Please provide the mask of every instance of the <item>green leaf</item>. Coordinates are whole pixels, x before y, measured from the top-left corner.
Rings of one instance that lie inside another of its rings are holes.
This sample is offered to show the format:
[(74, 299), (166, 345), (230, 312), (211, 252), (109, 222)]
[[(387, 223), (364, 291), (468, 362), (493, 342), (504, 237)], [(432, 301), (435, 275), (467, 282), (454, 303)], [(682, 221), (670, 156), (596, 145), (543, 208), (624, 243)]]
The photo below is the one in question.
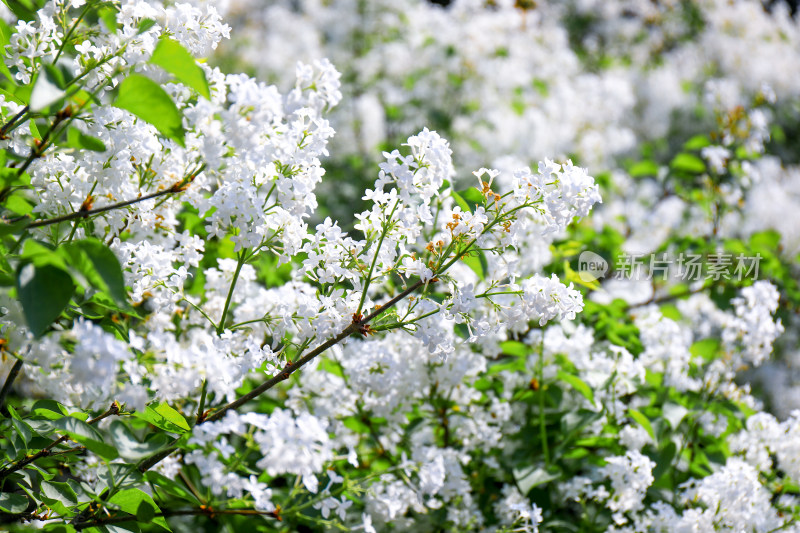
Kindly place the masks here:
[(196, 497), (183, 486), (155, 471), (147, 471), (146, 476), (147, 480), (154, 485), (157, 489), (190, 502), (198, 506), (202, 504)]
[(663, 316), (670, 319), (674, 321), (680, 321), (682, 318), (682, 314), (676, 306), (672, 304), (663, 304), (660, 309)]
[(97, 469), (97, 484), (94, 488), (96, 493), (101, 493), (104, 489), (112, 487), (116, 489), (132, 488), (140, 486), (143, 482), (143, 476), (137, 469), (133, 468), (129, 464), (117, 463), (107, 463), (105, 469)]
[(137, 74), (132, 74), (120, 83), (118, 95), (113, 105), (119, 108), (124, 109), (156, 127), (157, 130), (183, 147), (185, 146), (184, 138), (185, 134), (182, 125), (182, 115), (168, 94), (154, 81), (144, 76)]
[(639, 411), (634, 409), (628, 409), (628, 415), (646, 430), (650, 436), (655, 442), (656, 439), (655, 434), (651, 424), (648, 418)]
[(4, 511), (11, 514), (19, 514), (25, 511), (29, 504), (28, 498), (23, 494), (6, 492), (2, 492), (0, 495), (0, 510)]
[(23, 86), (22, 88), (18, 87), (6, 88), (0, 87), (0, 95), (5, 96), (6, 100), (14, 102), (21, 105), (27, 105), (27, 99), (23, 98), (21, 94), (18, 94), (26, 88), (29, 88), (29, 86)]
[(179, 43), (171, 38), (163, 37), (156, 47), (151, 58), (150, 63), (157, 65), (175, 76), (177, 80), (187, 86), (192, 88), (207, 99), (210, 99), (210, 91), (203, 69), (197, 65), (194, 57)]
[[(5, 235), (13, 234), (17, 235), (23, 233), (25, 229), (29, 224), (29, 220), (23, 219), (11, 224), (0, 223), (0, 237), (7, 236)], [(12, 280), (9, 284), (13, 284)]]
[(673, 159), (670, 165), (673, 170), (686, 172), (693, 174), (699, 174), (705, 172), (706, 168), (705, 164), (700, 158), (695, 155), (687, 153), (679, 153)]
[(111, 32), (116, 33), (118, 28), (117, 17), (118, 10), (110, 5), (105, 6), (100, 8), (97, 11), (98, 18), (103, 21), (106, 26)]
[(356, 433), (365, 434), (369, 433), (370, 427), (357, 417), (351, 416), (343, 419), (343, 425), (352, 431)]
[(599, 419), (602, 415), (602, 413), (597, 412), (586, 409), (580, 409), (577, 411), (569, 411), (560, 419), (562, 432), (567, 433), (576, 432)]
[(103, 441), (102, 436), (91, 426), (87, 423), (71, 416), (67, 416), (55, 421), (56, 426), (74, 440), (99, 456), (111, 460), (116, 459), (119, 455), (116, 449)]
[(83, 274), (89, 283), (96, 288), (109, 294), (118, 305), (127, 305), (127, 297), (122, 270), (119, 261), (110, 248), (97, 239), (90, 238), (68, 244), (62, 248), (63, 252), (70, 260), (70, 265)]
[(594, 405), (594, 396), (593, 391), (589, 385), (578, 377), (559, 370), (556, 376), (570, 385), (584, 396), (588, 401)]
[(48, 482), (46, 481), (41, 484), (42, 493), (47, 499), (58, 501), (67, 506), (70, 506), (78, 503), (78, 498), (75, 492), (67, 483), (61, 482)]
[(780, 233), (774, 230), (767, 230), (765, 231), (755, 233), (750, 237), (749, 242), (750, 246), (756, 249), (776, 250), (781, 241), (781, 237)]
[(488, 264), (483, 252), (478, 250), (474, 250), (462, 257), (462, 261), (477, 275), (480, 280), (485, 280), (485, 273), (488, 268)]
[(42, 135), (39, 130), (34, 119), (29, 120), (29, 125), (31, 132), (31, 133), (36, 139), (40, 140), (42, 139)]
[(164, 434), (157, 434), (163, 439), (153, 440), (143, 443), (139, 442), (126, 424), (119, 420), (115, 420), (110, 423), (109, 430), (110, 434), (116, 448), (122, 458), (131, 461), (137, 461), (149, 456), (161, 449), (170, 441)]
[(27, 239), (24, 243), (21, 257), (24, 261), (32, 264), (37, 267), (50, 265), (65, 271), (70, 268), (62, 256), (53, 249), (49, 244), (33, 239)]
[(23, 178), (20, 174), (19, 169), (11, 167), (4, 167), (0, 169), (0, 186), (5, 187), (9, 187), (21, 184), (23, 183)]
[(5, 48), (10, 42), (11, 35), (15, 32), (5, 21), (0, 19), (0, 53), (3, 57), (7, 57), (5, 50)]
[(63, 270), (52, 265), (36, 266), (30, 263), (22, 266), (19, 270), (17, 276), (17, 292), (27, 324), (33, 335), (37, 337), (41, 336), (60, 315), (69, 302), (74, 292), (75, 287), (71, 276)]
[(696, 342), (691, 345), (689, 350), (692, 355), (701, 357), (706, 360), (709, 361), (715, 358), (719, 352), (720, 340), (713, 338), (707, 338)]
[(109, 499), (109, 503), (118, 506), (120, 510), (136, 516), (138, 521), (147, 522), (151, 522), (159, 526), (168, 531), (172, 531), (163, 517), (155, 517), (155, 513), (160, 513), (160, 510), (151, 496), (140, 490), (135, 488), (131, 488), (120, 491)]
[(656, 466), (653, 470), (653, 477), (657, 480), (670, 470), (673, 459), (677, 451), (677, 447), (675, 443), (670, 440), (659, 452), (658, 456), (655, 459)]
[(453, 190), (451, 193), (453, 198), (457, 205), (461, 208), (462, 212), (466, 212), (470, 210), (469, 206), (462, 196), (457, 192)]
[(11, 420), (11, 421), (17, 433), (26, 445), (28, 444), (33, 436), (30, 426), (23, 421), (14, 419)]
[(568, 240), (553, 246), (557, 253), (559, 257), (571, 257), (577, 255), (583, 251), (586, 245), (583, 242), (575, 240)]
[(39, 72), (33, 85), (29, 106), (31, 111), (35, 112), (40, 111), (57, 103), (66, 97), (65, 86), (65, 81), (63, 75), (59, 69), (52, 65), (46, 65)]
[(672, 403), (665, 403), (663, 407), (663, 415), (673, 429), (677, 429), (681, 422), (688, 413), (688, 410), (684, 407), (678, 404)]
[(155, 25), (156, 21), (152, 19), (147, 18), (140, 21), (137, 30), (137, 34), (141, 34), (147, 31)]
[(93, 103), (99, 105), (103, 103), (97, 96), (82, 89), (79, 89), (74, 92), (70, 91), (69, 99), (74, 104), (79, 107), (83, 107)]
[(703, 148), (711, 145), (709, 138), (705, 135), (696, 135), (687, 141), (684, 145), (684, 150), (699, 150)]
[[(67, 524), (50, 522), (43, 527), (42, 531), (49, 533), (76, 533), (76, 531), (71, 525)], [(88, 528), (83, 531), (90, 532), (90, 528)]]
[(7, 56), (5, 52), (6, 48), (10, 41), (13, 31), (4, 20), (0, 20), (0, 71), (8, 80), (12, 85), (16, 86), (16, 81), (9, 69), (4, 60)]
[(68, 411), (60, 404), (54, 400), (48, 399), (43, 399), (35, 402), (31, 409), (33, 415), (42, 417), (51, 420), (57, 420), (68, 414)]
[(11, 417), (16, 420), (21, 421), (22, 419), (17, 412), (15, 408), (9, 405), (5, 407), (8, 411)]
[(79, 149), (101, 152), (105, 152), (107, 148), (101, 140), (95, 137), (85, 134), (75, 127), (70, 127), (67, 134), (67, 142), (68, 146)]
[(134, 413), (136, 417), (146, 421), (155, 426), (173, 433), (182, 433), (190, 430), (190, 427), (184, 417), (166, 403), (160, 403), (147, 406), (144, 412), (138, 412)]
[(556, 473), (551, 473), (540, 467), (538, 468), (528, 470), (526, 469), (515, 469), (513, 472), (514, 477), (520, 490), (523, 495), (527, 494), (531, 489), (537, 486), (560, 478), (560, 474)]
[(524, 343), (517, 341), (505, 341), (500, 344), (500, 347), (503, 353), (515, 356), (522, 358), (526, 357), (532, 353), (531, 347)]
[(3, 0), (3, 2), (16, 17), (23, 21), (30, 21), (35, 19), (38, 8), (29, 0)]
[[(463, 211), (474, 212), (476, 207), (484, 205), (486, 199), (477, 188), (473, 187), (456, 192), (454, 192), (454, 198)], [(463, 201), (459, 203), (459, 197)]]
[(33, 205), (21, 196), (17, 195), (12, 195), (7, 199), (5, 203), (5, 207), (9, 210), (19, 215), (26, 215), (30, 214), (33, 210)]
[(658, 164), (651, 160), (645, 160), (636, 163), (629, 168), (628, 172), (631, 177), (657, 176), (659, 168)]
[(119, 522), (112, 524), (107, 524), (103, 526), (96, 532), (91, 531), (91, 528), (84, 530), (88, 533), (141, 533), (141, 529), (140, 526), (136, 520), (132, 518), (130, 521), (124, 522)]
[(58, 418), (27, 418), (26, 421), (33, 431), (39, 435), (51, 437), (56, 438), (50, 434), (57, 430), (54, 420), (58, 420)]

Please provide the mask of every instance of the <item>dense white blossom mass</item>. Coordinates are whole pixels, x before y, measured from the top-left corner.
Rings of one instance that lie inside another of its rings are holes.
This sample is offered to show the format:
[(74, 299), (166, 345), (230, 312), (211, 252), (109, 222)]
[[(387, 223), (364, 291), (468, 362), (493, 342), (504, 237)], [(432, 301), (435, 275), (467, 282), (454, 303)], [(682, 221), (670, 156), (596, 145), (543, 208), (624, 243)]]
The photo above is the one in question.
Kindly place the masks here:
[[(800, 24), (781, 3), (768, 10), (758, 0), (642, 1), (455, 1), (444, 7), (420, 0), (118, 1), (52, 0), (26, 20), (20, 9), (0, 7), (8, 82), (0, 93), (1, 206), (0, 257), (0, 375), (17, 396), (1, 426), (0, 515), (75, 529), (112, 526), (121, 516), (187, 531), (246, 516), (254, 530), (443, 531), (800, 532), (800, 394), (788, 378), (762, 392), (755, 372), (774, 372), (773, 353), (796, 367), (800, 182), (795, 140), (800, 84)], [(157, 91), (169, 102), (159, 116), (125, 101), (129, 82)], [(605, 272), (590, 279), (573, 270), (583, 250), (607, 262)], [(158, 56), (163, 45), (189, 58), (179, 69)], [(53, 317), (29, 305), (57, 299), (71, 289)], [(756, 253), (763, 269), (732, 279)], [(656, 276), (665, 257), (684, 269)], [(44, 469), (34, 461), (71, 456)]]

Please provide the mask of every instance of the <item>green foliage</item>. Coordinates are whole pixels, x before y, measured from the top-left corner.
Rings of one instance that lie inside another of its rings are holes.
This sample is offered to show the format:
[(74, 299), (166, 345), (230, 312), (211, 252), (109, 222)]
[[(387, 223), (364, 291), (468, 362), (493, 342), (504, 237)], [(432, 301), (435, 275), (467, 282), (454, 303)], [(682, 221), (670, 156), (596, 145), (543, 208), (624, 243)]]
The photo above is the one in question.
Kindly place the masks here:
[(119, 108), (127, 110), (143, 120), (155, 126), (157, 130), (180, 145), (184, 147), (184, 132), (181, 114), (168, 94), (155, 82), (150, 79), (138, 74), (132, 74), (121, 83), (118, 92), (114, 105)]
[(74, 286), (71, 276), (64, 270), (50, 264), (36, 265), (28, 263), (20, 267), (17, 276), (17, 292), (29, 328), (34, 335), (41, 336), (55, 319), (58, 318), (72, 297), (74, 290)]
[(169, 38), (162, 38), (156, 47), (149, 62), (159, 66), (175, 76), (178, 81), (195, 90), (205, 98), (210, 100), (210, 90), (203, 70), (197, 65), (193, 56), (178, 42)]

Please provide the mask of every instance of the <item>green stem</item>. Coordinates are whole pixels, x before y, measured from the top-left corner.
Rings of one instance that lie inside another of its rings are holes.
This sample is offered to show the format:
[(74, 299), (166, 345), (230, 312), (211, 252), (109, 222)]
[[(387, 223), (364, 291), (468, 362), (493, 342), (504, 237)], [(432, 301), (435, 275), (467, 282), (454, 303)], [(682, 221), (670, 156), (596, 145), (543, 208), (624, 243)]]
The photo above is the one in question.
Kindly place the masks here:
[(267, 323), (272, 320), (266, 316), (261, 318), (248, 320), (241, 322), (233, 324), (229, 329), (234, 330), (246, 325), (257, 323)]
[(196, 425), (202, 421), (203, 414), (205, 407), (207, 392), (207, 379), (203, 379), (201, 390), (201, 395), (199, 403), (194, 425)]
[(412, 325), (421, 320), (428, 317), (440, 312), (439, 308), (435, 309), (435, 310), (425, 313), (414, 318), (410, 320), (397, 323), (387, 324), (371, 328), (374, 332), (403, 328), (406, 326)]
[(87, 13), (90, 7), (94, 7), (94, 2), (89, 2), (79, 15), (75, 20), (64, 37), (62, 43), (52, 64), (55, 65), (58, 61), (62, 54), (70, 38), (80, 22), (81, 22)]
[(476, 295), (475, 294), (475, 298), (484, 298), (499, 295), (519, 295), (523, 294), (523, 291), (501, 291), (499, 292), (495, 292), (493, 293), (487, 292)]
[(232, 298), (235, 287), (242, 268), (247, 259), (247, 249), (243, 249), (239, 254), (239, 256), (237, 264), (224, 306), (220, 320), (216, 328), (217, 335), (221, 335), (224, 331), (225, 321), (229, 310)]
[(387, 219), (384, 223), (382, 230), (368, 274), (365, 280), (359, 304), (357, 309), (356, 314), (361, 314), (371, 280), (374, 269), (376, 265), (379, 253), (386, 235), (389, 231), (391, 219), (399, 203), (399, 198), (395, 203)]
[[(515, 212), (531, 205), (526, 203), (501, 214), (491, 222), (485, 226), (483, 230), (479, 236), (472, 239), (468, 242), (464, 249), (455, 255), (449, 262), (438, 268), (435, 275), (437, 276), (447, 270), (467, 253), (468, 253), (479, 237), (484, 235), (502, 220)], [(445, 253), (449, 253), (449, 249), (453, 245), (452, 241)], [(443, 254), (444, 257), (447, 254)]]

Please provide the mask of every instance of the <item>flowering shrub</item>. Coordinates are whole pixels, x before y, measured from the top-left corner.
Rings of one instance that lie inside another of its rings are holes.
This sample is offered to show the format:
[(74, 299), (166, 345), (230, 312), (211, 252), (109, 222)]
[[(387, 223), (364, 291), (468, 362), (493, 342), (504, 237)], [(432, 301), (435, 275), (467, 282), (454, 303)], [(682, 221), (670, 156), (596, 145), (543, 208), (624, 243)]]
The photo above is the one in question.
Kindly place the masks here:
[[(10, 2), (0, 27), (5, 53), (0, 86), (0, 206), (1, 383), (0, 522), (15, 531), (295, 530), (416, 531), (800, 531), (799, 411), (792, 411), (746, 381), (777, 352), (790, 361), (800, 299), (791, 230), (780, 218), (753, 221), (764, 208), (759, 185), (791, 191), (799, 174), (776, 159), (792, 146), (779, 121), (790, 130), (797, 89), (768, 72), (755, 80), (736, 70), (748, 55), (723, 36), (748, 16), (740, 31), (791, 66), (800, 29), (786, 12), (767, 13), (757, 2), (656, 4), (569, 2), (458, 2), (446, 9), (420, 2), (275, 2), (262, 18), (236, 19), (250, 3), (220, 5), (239, 30), (231, 30), (212, 3), (62, 0)], [(262, 35), (325, 54), (255, 53), (247, 39)], [(230, 66), (231, 53), (283, 88), (212, 65), (205, 57)], [(708, 49), (709, 65), (687, 63), (685, 53)]]

